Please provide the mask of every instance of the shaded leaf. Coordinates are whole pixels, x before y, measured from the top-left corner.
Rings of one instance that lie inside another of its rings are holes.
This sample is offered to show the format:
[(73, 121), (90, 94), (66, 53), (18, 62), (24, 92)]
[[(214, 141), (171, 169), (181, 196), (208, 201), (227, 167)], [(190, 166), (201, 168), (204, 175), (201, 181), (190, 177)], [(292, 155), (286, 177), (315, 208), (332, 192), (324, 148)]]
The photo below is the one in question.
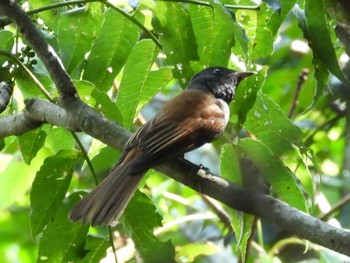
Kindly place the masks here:
[[(323, 93), (324, 90), (327, 86), (329, 75), (327, 67), (324, 63), (319, 56), (317, 52), (313, 52), (313, 62), (315, 70), (315, 74), (314, 75), (317, 82), (316, 91), (315, 95), (314, 96), (314, 103), (318, 100)], [(296, 18), (297, 18), (299, 26), (302, 30), (305, 38), (307, 40), (311, 40), (311, 36), (308, 28), (305, 14), (303, 10), (302, 10), (297, 6), (293, 8), (293, 13)], [(312, 108), (313, 104), (309, 106)]]
[(35, 236), (39, 234), (49, 222), (53, 221), (58, 210), (65, 196), (70, 183), (74, 168), (79, 158), (79, 154), (75, 151), (63, 150), (54, 155), (47, 158), (39, 170), (33, 183), (30, 196), (31, 208), (30, 218), (32, 231), (32, 235)]
[(89, 225), (74, 224), (68, 220), (68, 214), (74, 204), (79, 201), (79, 193), (74, 193), (64, 202), (58, 207), (58, 211), (52, 219), (52, 222), (47, 225), (43, 232), (39, 242), (39, 248), (37, 262), (50, 262), (54, 263), (69, 262), (75, 262), (84, 257), (87, 252), (84, 248), (85, 247), (86, 237), (89, 229)]
[(160, 241), (153, 233), (155, 227), (161, 226), (161, 216), (157, 213), (152, 200), (141, 192), (137, 191), (133, 198), (126, 209), (124, 214), (121, 219), (121, 221), (135, 244), (136, 248), (144, 262), (150, 262), (154, 263), (157, 262), (162, 263), (166, 258), (168, 263), (175, 262), (175, 250), (170, 241), (166, 242)]
[(333, 73), (337, 78), (347, 83), (347, 81), (342, 72), (340, 68), (333, 43), (331, 37), (330, 28), (327, 21), (327, 14), (325, 5), (325, 1), (309, 0), (305, 2), (305, 14), (307, 26), (307, 33), (304, 35), (309, 42), (311, 48), (318, 58), (320, 58), (329, 71)]
[(78, 262), (85, 263), (91, 263), (100, 262), (106, 255), (108, 247), (110, 247), (111, 244), (108, 238), (101, 238), (94, 236), (87, 236), (85, 248), (86, 251), (88, 251), (85, 257), (80, 261)]
[(259, 170), (266, 181), (271, 185), (273, 190), (281, 200), (303, 211), (307, 211), (306, 207), (305, 198), (294, 176), (290, 170), (286, 168), (282, 161), (275, 156), (273, 154), (265, 144), (259, 141), (246, 138), (241, 140), (238, 145), (242, 150), (249, 158)]

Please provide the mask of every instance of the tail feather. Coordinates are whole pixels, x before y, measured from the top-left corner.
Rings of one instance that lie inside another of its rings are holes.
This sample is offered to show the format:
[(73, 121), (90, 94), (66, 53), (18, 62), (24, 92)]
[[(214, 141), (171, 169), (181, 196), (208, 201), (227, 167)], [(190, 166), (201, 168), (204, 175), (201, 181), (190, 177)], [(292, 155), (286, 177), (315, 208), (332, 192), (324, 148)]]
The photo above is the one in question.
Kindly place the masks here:
[(94, 190), (77, 203), (75, 207), (71, 210), (70, 219), (73, 221), (77, 221), (82, 220), (83, 223), (90, 223), (93, 225), (109, 225), (123, 213), (126, 207), (136, 190), (138, 185), (144, 174), (133, 175), (129, 175), (124, 171), (126, 170), (125, 166), (119, 166), (112, 171), (105, 180), (98, 185)]

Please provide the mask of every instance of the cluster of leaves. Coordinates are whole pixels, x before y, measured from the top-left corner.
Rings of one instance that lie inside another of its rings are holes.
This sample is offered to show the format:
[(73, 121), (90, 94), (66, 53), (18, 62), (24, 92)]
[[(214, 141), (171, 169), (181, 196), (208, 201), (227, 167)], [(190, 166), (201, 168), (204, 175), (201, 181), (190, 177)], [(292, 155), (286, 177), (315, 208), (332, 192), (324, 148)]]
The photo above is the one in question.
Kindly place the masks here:
[[(236, 1), (238, 8), (227, 1), (192, 2), (162, 1), (139, 1), (133, 10), (127, 3), (116, 6), (104, 1), (79, 1), (79, 5), (58, 0), (33, 0), (27, 2), (32, 13), (33, 21), (60, 56), (82, 99), (104, 115), (130, 130), (135, 130), (134, 122), (141, 110), (160, 92), (170, 97), (179, 90), (177, 86), (185, 87), (193, 74), (208, 66), (225, 66), (243, 70), (241, 63), (258, 74), (241, 83), (231, 107), (232, 115), (226, 136), (214, 144), (220, 155), (220, 175), (238, 184), (248, 184), (246, 160), (271, 187), (272, 193), (281, 200), (303, 211), (318, 214), (319, 208), (313, 203), (316, 189), (313, 177), (317, 170), (316, 155), (322, 164), (342, 145), (334, 144), (327, 148), (324, 139), (331, 140), (325, 133), (314, 139), (314, 128), (336, 115), (328, 106), (329, 96), (324, 94), (329, 72), (345, 82), (337, 60), (343, 50), (336, 46), (334, 33), (330, 28), (324, 1), (314, 0), (302, 1), (293, 0), (267, 1), (255, 9), (255, 3), (249, 0)], [(106, 229), (95, 229), (69, 222), (67, 216), (73, 204), (77, 202), (80, 192), (69, 194), (77, 189), (90, 189), (95, 185), (90, 172), (77, 148), (71, 133), (59, 127), (45, 126), (17, 137), (4, 138), (1, 159), (0, 190), (0, 254), (10, 262), (16, 257), (12, 251), (20, 250), (18, 257), (21, 262), (32, 262), (35, 257), (37, 261), (64, 262), (72, 261), (96, 262), (103, 258), (110, 244)], [(200, 261), (205, 254), (214, 260), (239, 256), (251, 260), (255, 258), (274, 260), (275, 254), (268, 254), (272, 242), (264, 244), (260, 237), (260, 250), (253, 250), (246, 254), (249, 241), (256, 222), (252, 216), (229, 210), (232, 223), (229, 227), (219, 220), (208, 208), (201, 197), (188, 188), (175, 184), (152, 170), (143, 193), (148, 191), (153, 200), (140, 191), (135, 195), (116, 229), (122, 234), (117, 240), (125, 241), (130, 236), (140, 256), (147, 262), (181, 261), (185, 262)], [(26, 46), (26, 41), (9, 26), (0, 30), (0, 49), (11, 53), (19, 44), (25, 47), (20, 55), (23, 61), (37, 61), (26, 66), (53, 96), (58, 96), (53, 83), (41, 62), (33, 59), (33, 54)], [(16, 84), (12, 105), (2, 114), (7, 114), (22, 110), (22, 98), (45, 98), (31, 78), (21, 67), (7, 67)], [(82, 135), (81, 138), (97, 174), (104, 177), (117, 158), (120, 152)], [(294, 114), (301, 124), (309, 121), (308, 125), (296, 125), (287, 115), (292, 103), (298, 76), (303, 68), (310, 69), (310, 78), (304, 82)], [(308, 41), (311, 49), (305, 52), (290, 47), (296, 39)], [(12, 65), (13, 60), (0, 56), (0, 65)], [(242, 130), (240, 140), (233, 140), (237, 135)], [(235, 238), (231, 238), (230, 228), (234, 231)], [(43, 6), (46, 11), (34, 12)], [(249, 183), (246, 187), (260, 187)], [(224, 246), (232, 247), (228, 253)], [(274, 246), (269, 252), (279, 250)], [(342, 158), (342, 153), (333, 158)]]

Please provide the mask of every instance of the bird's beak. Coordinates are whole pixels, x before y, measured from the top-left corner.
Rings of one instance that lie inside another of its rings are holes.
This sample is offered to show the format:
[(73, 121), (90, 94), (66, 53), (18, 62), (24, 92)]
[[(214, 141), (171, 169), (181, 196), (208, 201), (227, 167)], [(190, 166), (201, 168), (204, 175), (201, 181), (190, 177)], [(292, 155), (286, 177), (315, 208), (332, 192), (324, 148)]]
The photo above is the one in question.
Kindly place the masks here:
[(246, 72), (237, 72), (236, 75), (238, 79), (238, 83), (239, 82), (244, 79), (254, 74), (256, 74), (256, 72), (248, 71)]

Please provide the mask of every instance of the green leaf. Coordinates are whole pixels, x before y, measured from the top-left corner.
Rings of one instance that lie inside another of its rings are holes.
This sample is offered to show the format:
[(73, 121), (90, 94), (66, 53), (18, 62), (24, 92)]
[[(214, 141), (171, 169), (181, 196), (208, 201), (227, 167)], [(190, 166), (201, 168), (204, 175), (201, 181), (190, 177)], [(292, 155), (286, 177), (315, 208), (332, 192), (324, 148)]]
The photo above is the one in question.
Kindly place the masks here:
[(107, 94), (97, 89), (95, 89), (91, 92), (91, 96), (95, 101), (96, 102), (94, 106), (97, 109), (108, 118), (120, 124), (124, 123), (123, 122), (123, 118), (121, 113), (119, 109), (116, 104), (111, 101)]
[(125, 65), (121, 81), (117, 100), (117, 104), (120, 109), (123, 109), (122, 113), (124, 122), (124, 127), (128, 128), (132, 125), (133, 121), (143, 106), (147, 104), (151, 99), (155, 95), (172, 79), (171, 68), (167, 66), (156, 71), (151, 71), (151, 68), (158, 54), (159, 50), (152, 40), (142, 40), (135, 45), (130, 54)]
[(37, 262), (48, 262), (52, 263), (71, 262), (76, 262), (80, 259), (83, 258), (86, 253), (85, 248), (86, 236), (89, 229), (89, 225), (75, 224), (69, 221), (68, 214), (74, 204), (80, 200), (79, 193), (74, 193), (59, 207), (57, 213), (52, 217), (52, 222), (47, 225), (43, 232), (39, 242), (39, 248)]
[(53, 153), (57, 153), (59, 151), (64, 149), (66, 150), (70, 150), (74, 148), (74, 140), (71, 133), (65, 129), (60, 127), (49, 127), (46, 132), (47, 132), (47, 136), (45, 144), (45, 147), (48, 147), (53, 150)]
[[(68, 7), (61, 7), (59, 8), (52, 9), (42, 12), (38, 12), (36, 15), (41, 18), (48, 27), (56, 33), (58, 32), (58, 26), (59, 16), (60, 12), (64, 12), (67, 8)], [(31, 9), (43, 7), (56, 3), (58, 3), (63, 2), (60, 0), (33, 0), (27, 3), (30, 5)]]
[(246, 119), (247, 113), (250, 111), (254, 104), (257, 96), (257, 92), (261, 89), (264, 84), (267, 73), (268, 67), (264, 67), (255, 75), (251, 76), (245, 80), (242, 81), (238, 86), (234, 99), (233, 104), (232, 102), (230, 106), (231, 112), (231, 119), (238, 117), (238, 121), (234, 121), (236, 124), (236, 130), (240, 130), (242, 126)]
[[(227, 66), (231, 53), (231, 48), (234, 43), (234, 38), (235, 26), (234, 22), (231, 18), (231, 15), (226, 11), (221, 3), (215, 3), (212, 1), (212, 7), (205, 7), (197, 5), (189, 5), (189, 12), (194, 32), (198, 47), (198, 54), (200, 58), (200, 64), (206, 66)], [(203, 66), (197, 69), (201, 70)]]
[(39, 169), (42, 164), (44, 158), (48, 156), (47, 150), (46, 152), (44, 147), (43, 149), (39, 151), (36, 158), (32, 160), (31, 165), (28, 165), (24, 163), (22, 158), (19, 156), (18, 152), (12, 154), (12, 159), (4, 170), (0, 172), (0, 209), (5, 208), (10, 206), (14, 203), (24, 199), (23, 198), (29, 191), (35, 174)]
[(340, 80), (347, 82), (347, 81), (340, 68), (332, 40), (331, 35), (329, 24), (327, 20), (327, 13), (325, 5), (325, 1), (313, 0), (305, 1), (305, 13), (307, 25), (307, 34), (304, 35), (307, 39), (311, 48), (318, 58), (320, 58), (324, 64), (329, 70), (332, 73)]
[(21, 152), (25, 162), (30, 165), (32, 159), (35, 158), (35, 157), (44, 144), (46, 137), (47, 134), (40, 128), (38, 129), (27, 132), (22, 135), (18, 136), (18, 140), (21, 150)]
[[(275, 11), (271, 8), (266, 5), (262, 4), (257, 14), (257, 19), (256, 30), (254, 40), (251, 45), (252, 53), (252, 59), (256, 60), (267, 57), (272, 54), (273, 50), (273, 44), (277, 36), (277, 32), (285, 18), (291, 10), (295, 4), (297, 0), (289, 0), (285, 1), (280, 1), (282, 6), (280, 10)], [(249, 11), (242, 11), (245, 13), (249, 14)]]
[(238, 185), (242, 185), (241, 168), (240, 169), (239, 154), (236, 148), (231, 144), (226, 144), (221, 147), (220, 161), (220, 176)]
[(90, 50), (93, 40), (96, 36), (97, 30), (96, 28), (99, 23), (93, 19), (98, 16), (93, 17), (89, 9), (75, 9), (61, 14), (60, 16), (57, 35), (59, 48), (60, 52), (60, 57), (68, 73), (70, 73), (76, 68), (78, 64), (82, 62), (86, 53)]
[(156, 1), (155, 16), (152, 23), (155, 30), (159, 35), (160, 44), (162, 44), (163, 50), (167, 57), (167, 64), (175, 66), (174, 76), (180, 80), (180, 85), (185, 86), (193, 75), (193, 71), (190, 66), (190, 61), (194, 60), (195, 61), (199, 59), (197, 52), (197, 46), (193, 30), (188, 12), (181, 3), (168, 2), (162, 1)]
[(37, 174), (32, 186), (32, 190), (30, 195), (31, 209), (30, 217), (32, 232), (34, 237), (40, 233), (49, 222), (53, 221), (58, 210), (65, 196), (70, 183), (73, 172), (79, 158), (79, 154), (75, 151), (64, 150), (57, 153), (56, 155), (48, 157), (44, 162)]
[(302, 132), (285, 114), (281, 108), (266, 95), (262, 93), (258, 93), (256, 102), (247, 115), (247, 119), (244, 126), (251, 134), (265, 144), (274, 155), (279, 157), (290, 170), (298, 177), (309, 196), (313, 197), (314, 194), (313, 185), (311, 174), (307, 167), (307, 160), (304, 160), (301, 152), (303, 152)]
[(241, 140), (238, 145), (259, 170), (266, 181), (271, 185), (273, 190), (281, 200), (303, 211), (307, 211), (305, 200), (305, 198), (294, 176), (290, 170), (282, 163), (280, 159), (276, 157), (266, 145), (260, 141), (246, 138)]
[(85, 248), (85, 250), (89, 251), (84, 258), (80, 261), (78, 262), (83, 263), (89, 263), (100, 262), (106, 255), (107, 250), (110, 246), (111, 244), (108, 238), (101, 238), (94, 236), (87, 236)]
[(166, 258), (168, 263), (174, 262), (175, 252), (174, 248), (170, 241), (166, 242), (161, 241), (152, 233), (155, 227), (161, 226), (161, 217), (157, 212), (151, 199), (145, 195), (138, 191), (137, 191), (133, 198), (126, 209), (124, 214), (121, 219), (121, 221), (135, 244), (136, 248), (144, 262), (153, 262), (151, 263), (159, 262), (163, 262)]
[(176, 256), (177, 262), (193, 262), (197, 257), (202, 256), (208, 256), (213, 255), (219, 251), (219, 249), (215, 244), (208, 242), (201, 242), (197, 243), (190, 243), (176, 248)]
[[(322, 96), (324, 89), (327, 87), (328, 83), (329, 75), (327, 66), (325, 65), (323, 61), (319, 56), (317, 52), (313, 52), (313, 62), (315, 70), (315, 71), (314, 75), (317, 82), (316, 92), (314, 96), (314, 103)], [(299, 26), (302, 30), (305, 38), (307, 40), (311, 40), (311, 36), (308, 28), (305, 14), (303, 10), (296, 6), (293, 10), (293, 15), (297, 18)], [(309, 106), (312, 108), (313, 104)]]
[(105, 19), (101, 29), (100, 34), (96, 40), (87, 59), (85, 69), (83, 75), (83, 79), (92, 82), (100, 91), (106, 91), (110, 89), (115, 78), (123, 66), (131, 50), (139, 38), (140, 30), (136, 25), (126, 18), (112, 9), (108, 9), (104, 15)]
[(92, 91), (95, 89), (95, 85), (92, 83), (88, 81), (84, 80), (74, 80), (73, 82), (77, 89), (80, 97), (85, 103), (91, 106), (93, 106), (97, 103), (96, 102), (91, 95)]
[[(10, 52), (12, 51), (12, 49), (14, 42), (14, 36), (12, 32), (4, 30), (3, 30), (1, 31), (0, 32), (0, 50), (4, 50)], [(0, 56), (0, 67), (7, 59), (5, 56)]]
[[(24, 98), (31, 98), (31, 97), (47, 99), (45, 95), (40, 91), (38, 87), (30, 77), (22, 70), (18, 69), (14, 71), (14, 76), (16, 84), (23, 95)], [(46, 73), (39, 71), (35, 68), (29, 66), (30, 71), (35, 75), (48, 91), (53, 93), (53, 83), (51, 78)]]
[(294, 148), (293, 144), (300, 146), (302, 146), (301, 138), (302, 134), (299, 128), (293, 124), (291, 120), (287, 117), (280, 107), (276, 104), (266, 95), (258, 92), (255, 104), (249, 112), (248, 112), (246, 121), (243, 126), (251, 133), (269, 147), (276, 156), (280, 156), (289, 149)]
[(236, 249), (240, 249), (239, 250), (244, 263), (246, 256), (248, 245), (252, 231), (253, 226), (255, 217), (252, 215), (242, 213), (238, 211), (232, 211), (230, 214), (232, 219), (231, 224), (234, 231), (237, 242)]

